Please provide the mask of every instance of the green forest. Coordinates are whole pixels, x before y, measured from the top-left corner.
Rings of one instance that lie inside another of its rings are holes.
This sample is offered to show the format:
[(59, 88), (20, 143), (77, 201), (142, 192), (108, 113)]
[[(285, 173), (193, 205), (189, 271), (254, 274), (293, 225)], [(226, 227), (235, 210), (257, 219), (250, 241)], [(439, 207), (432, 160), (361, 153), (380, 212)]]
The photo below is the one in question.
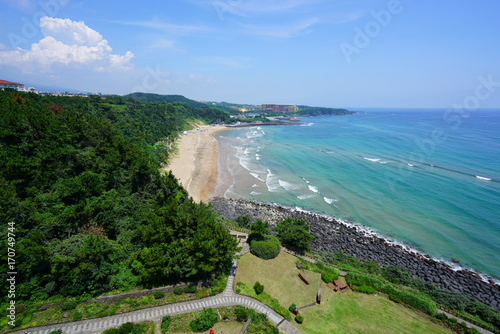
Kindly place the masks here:
[[(237, 244), (221, 224), (219, 216), (207, 205), (194, 202), (171, 173), (162, 172), (160, 168), (169, 153), (164, 143), (172, 143), (180, 132), (187, 129), (190, 121), (199, 120), (208, 123), (229, 121), (229, 116), (222, 111), (194, 108), (181, 103), (140, 102), (128, 97), (111, 96), (69, 97), (45, 96), (6, 90), (0, 93), (0, 220), (3, 232), (0, 239), (1, 249), (15, 248), (16, 301), (44, 300), (52, 296), (93, 296), (111, 291), (127, 291), (135, 288), (161, 286), (181, 281), (193, 281), (210, 277), (226, 270), (231, 262)], [(2, 291), (9, 291), (7, 254), (3, 251), (0, 266)], [(13, 239), (8, 239), (7, 227), (13, 227)], [(8, 302), (7, 296), (2, 293), (2, 303)]]

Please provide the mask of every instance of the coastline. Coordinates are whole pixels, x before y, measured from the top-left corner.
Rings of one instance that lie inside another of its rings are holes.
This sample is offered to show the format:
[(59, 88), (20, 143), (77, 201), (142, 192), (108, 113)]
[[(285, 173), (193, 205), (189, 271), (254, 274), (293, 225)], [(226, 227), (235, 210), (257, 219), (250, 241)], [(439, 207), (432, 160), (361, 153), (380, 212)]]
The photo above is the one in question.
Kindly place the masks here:
[(237, 159), (233, 159), (234, 154), (232, 146), (223, 140), (216, 140), (216, 134), (233, 127), (204, 127), (201, 131), (193, 130), (183, 137), (179, 146), (180, 156), (169, 167), (196, 201), (211, 202), (217, 212), (227, 219), (234, 219), (241, 215), (248, 215), (255, 219), (262, 219), (274, 223), (286, 216), (306, 219), (311, 227), (311, 232), (316, 238), (313, 244), (314, 251), (342, 251), (363, 261), (375, 261), (382, 266), (393, 265), (400, 265), (407, 268), (415, 276), (444, 289), (470, 295), (495, 308), (500, 309), (500, 285), (490, 277), (481, 273), (433, 258), (413, 248), (378, 235), (375, 231), (331, 217), (277, 204), (254, 202), (250, 200), (230, 199), (227, 193), (233, 182), (233, 177), (237, 178), (239, 174), (232, 176), (229, 171), (240, 167)]
[(219, 214), (228, 219), (234, 219), (242, 215), (249, 215), (253, 220), (260, 219), (266, 221), (273, 225), (285, 217), (296, 219), (301, 218), (306, 220), (311, 229), (311, 233), (316, 237), (312, 245), (314, 252), (325, 251), (335, 252), (340, 251), (356, 257), (362, 261), (373, 261), (382, 266), (393, 265), (399, 265), (408, 269), (414, 276), (443, 289), (464, 294), (471, 296), (496, 309), (500, 309), (500, 285), (488, 276), (434, 259), (412, 248), (382, 237), (362, 227), (345, 222), (332, 217), (314, 213), (297, 208), (292, 208), (277, 204), (262, 203), (244, 200), (229, 199), (217, 197), (212, 200), (213, 207)]
[(194, 201), (207, 203), (209, 199), (215, 196), (214, 191), (217, 183), (218, 177), (219, 144), (214, 137), (215, 134), (230, 129), (225, 126), (214, 125), (216, 126), (205, 126), (188, 131), (182, 135), (178, 144), (178, 155), (174, 157), (165, 170), (170, 170), (180, 183), (187, 191)]

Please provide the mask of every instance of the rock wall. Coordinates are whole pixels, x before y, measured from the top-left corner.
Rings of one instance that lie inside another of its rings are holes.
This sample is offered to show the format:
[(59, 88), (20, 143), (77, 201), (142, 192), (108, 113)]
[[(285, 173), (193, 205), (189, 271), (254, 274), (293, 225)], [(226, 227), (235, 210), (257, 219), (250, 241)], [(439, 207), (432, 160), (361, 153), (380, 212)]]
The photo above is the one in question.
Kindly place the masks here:
[(500, 309), (500, 286), (491, 281), (487, 283), (482, 280), (480, 276), (473, 272), (466, 270), (454, 271), (452, 267), (442, 262), (436, 261), (427, 256), (408, 250), (401, 246), (393, 244), (373, 234), (369, 234), (358, 227), (343, 223), (331, 218), (307, 212), (294, 210), (285, 207), (239, 200), (233, 200), (221, 198), (211, 200), (215, 210), (225, 218), (234, 219), (242, 215), (248, 215), (254, 219), (267, 220), (272, 226), (285, 217), (302, 218), (306, 220), (310, 227), (311, 232), (316, 238), (313, 242), (312, 247), (314, 251), (342, 251), (347, 254), (357, 257), (361, 261), (375, 261), (382, 266), (397, 265), (405, 267), (416, 277), (432, 283), (440, 288), (469, 295), (496, 309)]

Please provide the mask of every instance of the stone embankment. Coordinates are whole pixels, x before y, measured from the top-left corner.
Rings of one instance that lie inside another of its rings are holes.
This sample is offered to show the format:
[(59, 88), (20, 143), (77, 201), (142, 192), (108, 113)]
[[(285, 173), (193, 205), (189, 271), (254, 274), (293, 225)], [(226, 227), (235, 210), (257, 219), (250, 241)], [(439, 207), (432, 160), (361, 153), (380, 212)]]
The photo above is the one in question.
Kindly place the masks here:
[(448, 264), (434, 260), (429, 257), (407, 249), (399, 245), (393, 244), (384, 239), (373, 234), (368, 233), (359, 227), (349, 225), (329, 217), (275, 205), (265, 204), (239, 200), (233, 200), (221, 198), (214, 198), (212, 202), (214, 209), (224, 217), (230, 219), (243, 215), (248, 215), (254, 219), (266, 220), (272, 225), (285, 217), (302, 218), (308, 222), (312, 233), (316, 238), (313, 242), (312, 247), (314, 251), (328, 251), (333, 252), (340, 251), (356, 257), (362, 261), (375, 261), (382, 266), (393, 265), (399, 265), (405, 267), (416, 277), (431, 283), (440, 288), (469, 295), (476, 298), (482, 302), (500, 310), (500, 286), (491, 281), (488, 283), (482, 280), (480, 276), (473, 272), (466, 270), (454, 270)]

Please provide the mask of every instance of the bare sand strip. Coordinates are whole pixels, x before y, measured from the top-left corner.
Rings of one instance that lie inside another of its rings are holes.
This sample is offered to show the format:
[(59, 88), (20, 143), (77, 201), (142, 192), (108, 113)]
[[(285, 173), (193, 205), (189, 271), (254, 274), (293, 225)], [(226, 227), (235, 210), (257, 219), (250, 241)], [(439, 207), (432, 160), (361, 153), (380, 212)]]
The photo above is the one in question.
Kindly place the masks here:
[(178, 145), (179, 152), (178, 156), (174, 157), (166, 169), (171, 171), (176, 176), (192, 198), (197, 202), (201, 201), (206, 203), (212, 196), (217, 181), (218, 165), (218, 144), (216, 140), (213, 136), (217, 133), (229, 129), (224, 126), (205, 126), (195, 130), (191, 130), (182, 136)]

